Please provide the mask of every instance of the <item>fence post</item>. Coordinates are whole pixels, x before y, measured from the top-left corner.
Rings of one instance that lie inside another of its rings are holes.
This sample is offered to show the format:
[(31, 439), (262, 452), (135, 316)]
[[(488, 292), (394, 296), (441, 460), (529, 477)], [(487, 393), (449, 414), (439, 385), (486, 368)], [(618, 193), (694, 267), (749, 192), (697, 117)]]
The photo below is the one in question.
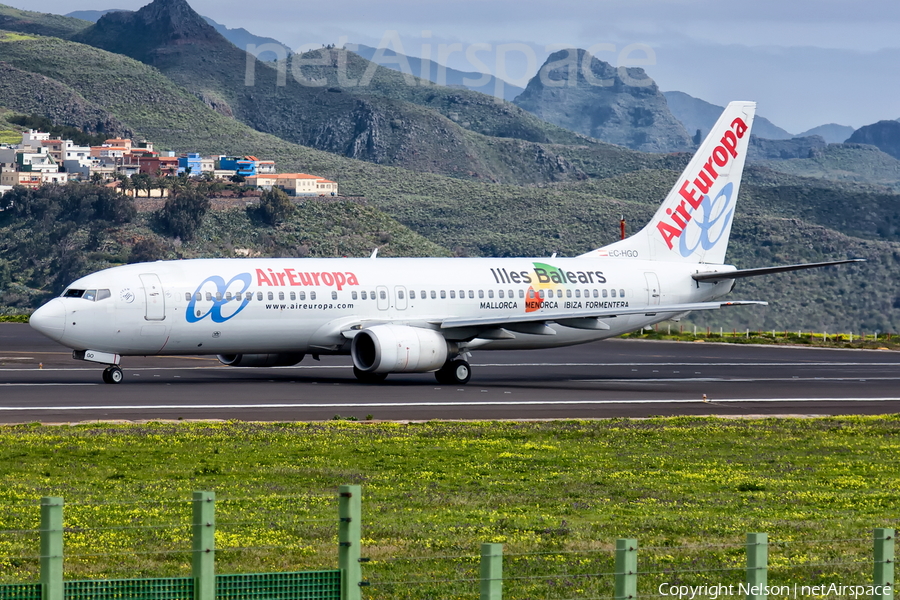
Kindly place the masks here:
[(638, 545), (636, 539), (616, 539), (615, 567), (615, 600), (621, 600), (635, 598), (637, 594), (637, 553)]
[(361, 487), (357, 485), (340, 485), (339, 490), (339, 521), (338, 532), (339, 538), (338, 561), (342, 575), (341, 600), (360, 600), (361, 596), (360, 586), (362, 581), (360, 560), (361, 554)]
[(194, 491), (192, 501), (192, 575), (194, 582), (194, 600), (215, 600), (215, 544), (214, 540), (215, 528), (215, 492)]
[(42, 592), (42, 600), (63, 600), (64, 595), (63, 572), (63, 499), (59, 497), (43, 497), (41, 501), (40, 550), (40, 580)]
[(874, 531), (874, 564), (873, 583), (876, 588), (872, 596), (872, 600), (893, 600), (894, 563), (895, 554), (894, 547), (895, 529), (877, 528)]
[(769, 596), (766, 594), (768, 561), (768, 540), (767, 533), (748, 533), (746, 540), (746, 554), (747, 558), (746, 575), (747, 591), (746, 600), (764, 600)]
[(482, 543), (481, 548), (480, 577), (480, 600), (502, 600), (502, 557), (503, 545), (499, 543)]

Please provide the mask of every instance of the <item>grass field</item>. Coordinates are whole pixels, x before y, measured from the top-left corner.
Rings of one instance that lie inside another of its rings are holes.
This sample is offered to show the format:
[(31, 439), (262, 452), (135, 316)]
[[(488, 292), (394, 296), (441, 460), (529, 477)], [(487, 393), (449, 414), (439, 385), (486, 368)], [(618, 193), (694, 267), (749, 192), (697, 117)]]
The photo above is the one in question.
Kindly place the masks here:
[(505, 544), (505, 598), (611, 598), (612, 548), (617, 537), (636, 537), (640, 544), (641, 594), (655, 595), (660, 583), (740, 583), (746, 532), (767, 532), (771, 538), (769, 583), (865, 583), (870, 578), (872, 528), (897, 526), (897, 494), (900, 489), (900, 418), (744, 419), (691, 418), (520, 423), (380, 423), (359, 415), (324, 423), (165, 423), (58, 426), (21, 425), (0, 428), (0, 578), (4, 583), (37, 580), (38, 499), (46, 494), (65, 498), (66, 578), (123, 578), (189, 574), (190, 493), (198, 489), (217, 493), (217, 571), (223, 573), (334, 568), (336, 564), (336, 489), (344, 482), (363, 486), (363, 555), (374, 559), (363, 566), (366, 598), (477, 598), (477, 558), (482, 541)]

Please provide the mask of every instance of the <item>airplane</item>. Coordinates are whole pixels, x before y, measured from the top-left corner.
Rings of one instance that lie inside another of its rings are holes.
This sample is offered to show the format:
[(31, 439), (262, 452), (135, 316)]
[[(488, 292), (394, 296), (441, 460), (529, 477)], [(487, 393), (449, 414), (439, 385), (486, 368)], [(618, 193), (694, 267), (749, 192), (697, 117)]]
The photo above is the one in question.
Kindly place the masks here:
[(392, 373), (434, 373), (439, 384), (466, 384), (472, 375), (469, 359), (473, 351), (552, 348), (603, 340), (697, 311), (766, 302), (723, 300), (739, 278), (854, 262), (860, 259), (739, 270), (724, 262), (756, 107), (753, 101), (729, 104), (649, 223), (635, 235), (573, 258), (377, 258), (377, 249), (369, 258), (243, 258), (160, 261), (114, 267), (85, 276), (34, 312), (29, 321), (34, 329), (73, 350), (73, 358), (105, 365), (103, 382), (122, 382), (121, 357), (156, 355), (215, 355), (222, 364), (234, 367), (295, 366), (307, 355), (350, 355), (354, 374), (361, 382), (379, 383)]

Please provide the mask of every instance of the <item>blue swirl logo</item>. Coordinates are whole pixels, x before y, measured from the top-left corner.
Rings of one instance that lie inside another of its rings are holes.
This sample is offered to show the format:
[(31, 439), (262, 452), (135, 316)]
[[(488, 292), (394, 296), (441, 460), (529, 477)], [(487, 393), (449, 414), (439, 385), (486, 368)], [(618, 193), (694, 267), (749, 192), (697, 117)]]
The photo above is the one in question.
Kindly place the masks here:
[[(185, 315), (188, 322), (193, 323), (199, 322), (208, 316), (216, 323), (223, 323), (234, 317), (244, 309), (250, 301), (250, 297), (243, 294), (250, 287), (252, 280), (250, 273), (240, 273), (226, 283), (224, 278), (215, 275), (209, 277), (200, 284), (190, 299)], [(206, 303), (212, 302), (211, 306), (204, 312), (196, 307), (198, 302)], [(234, 290), (234, 296), (229, 299), (229, 291), (232, 287), (242, 283), (240, 290)], [(202, 300), (204, 291), (210, 295), (211, 300)]]
[[(718, 193), (711, 201), (709, 195), (705, 195), (698, 210), (691, 213), (692, 219), (687, 225), (680, 238), (679, 250), (682, 257), (688, 257), (701, 247), (705, 250), (710, 250), (723, 238), (734, 212), (733, 192), (734, 186), (730, 181)], [(699, 231), (692, 248), (688, 246), (688, 233), (693, 223)]]

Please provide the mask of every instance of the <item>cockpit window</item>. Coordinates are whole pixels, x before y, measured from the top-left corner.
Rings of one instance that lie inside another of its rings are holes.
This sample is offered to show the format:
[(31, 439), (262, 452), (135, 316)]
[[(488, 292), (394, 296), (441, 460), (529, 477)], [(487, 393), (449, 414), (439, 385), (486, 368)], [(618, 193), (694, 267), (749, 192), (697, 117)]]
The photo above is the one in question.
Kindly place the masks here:
[(69, 289), (64, 292), (63, 297), (68, 298), (81, 298), (90, 301), (99, 301), (111, 297), (111, 293), (109, 289), (93, 289), (89, 290), (73, 289)]

